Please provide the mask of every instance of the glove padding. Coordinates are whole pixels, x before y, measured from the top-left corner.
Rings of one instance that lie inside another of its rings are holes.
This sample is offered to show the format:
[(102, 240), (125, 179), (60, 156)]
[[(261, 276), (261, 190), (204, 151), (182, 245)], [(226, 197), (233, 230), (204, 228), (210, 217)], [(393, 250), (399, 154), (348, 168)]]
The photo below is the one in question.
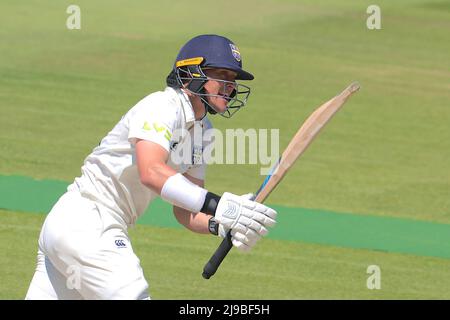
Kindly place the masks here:
[(267, 227), (273, 227), (276, 223), (277, 212), (269, 207), (251, 200), (254, 194), (248, 194), (239, 196), (226, 192), (221, 198), (216, 209), (215, 218), (219, 225), (219, 236), (226, 237), (227, 232), (231, 229), (232, 241), (233, 245), (242, 251), (247, 252), (264, 236), (268, 233)]

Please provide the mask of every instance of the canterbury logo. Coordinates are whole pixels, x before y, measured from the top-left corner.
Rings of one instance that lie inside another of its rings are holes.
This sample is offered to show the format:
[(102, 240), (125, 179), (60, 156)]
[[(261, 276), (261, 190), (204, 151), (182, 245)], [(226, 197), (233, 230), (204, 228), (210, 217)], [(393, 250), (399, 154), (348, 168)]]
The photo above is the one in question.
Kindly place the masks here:
[(115, 243), (117, 247), (126, 247), (126, 245), (124, 241), (125, 240), (115, 240)]
[(228, 202), (227, 204), (228, 206), (227, 210), (223, 213), (223, 215), (232, 219), (236, 217), (238, 213), (238, 206), (236, 204)]

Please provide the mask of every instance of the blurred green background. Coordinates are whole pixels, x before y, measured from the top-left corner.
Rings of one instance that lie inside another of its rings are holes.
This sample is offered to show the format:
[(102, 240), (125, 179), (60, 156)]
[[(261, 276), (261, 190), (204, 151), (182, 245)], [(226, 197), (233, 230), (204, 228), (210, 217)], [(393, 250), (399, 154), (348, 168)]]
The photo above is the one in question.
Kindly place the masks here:
[[(76, 1), (81, 9), (81, 30), (68, 30), (66, 9), (73, 1), (23, 1), (3, 0), (0, 6), (0, 174), (69, 181), (80, 174), (82, 161), (129, 108), (145, 95), (164, 88), (167, 75), (180, 47), (193, 36), (206, 33), (217, 33), (231, 38), (240, 48), (245, 68), (255, 74), (249, 104), (231, 119), (212, 117), (215, 128), (280, 128), (280, 152), (285, 147), (300, 125), (313, 110), (356, 79), (363, 86), (329, 124), (269, 199), (267, 203), (351, 213), (390, 216), (446, 223), (450, 223), (450, 108), (450, 18), (450, 2), (417, 0), (376, 1), (381, 10), (381, 30), (369, 30), (366, 26), (368, 1), (267, 1)], [(450, 298), (448, 260), (271, 240), (264, 240), (251, 255), (232, 253), (214, 280), (207, 283), (199, 278), (201, 267), (219, 241), (181, 231), (139, 225), (131, 234), (155, 298), (263, 298), (271, 299), (330, 298)], [(14, 244), (0, 261), (1, 279), (0, 298), (20, 299), (24, 296), (34, 269), (36, 242), (43, 216), (0, 211), (1, 237)], [(213, 165), (208, 169), (206, 187), (217, 193), (231, 191), (238, 194), (255, 191), (263, 179), (259, 165)], [(366, 267), (374, 261), (385, 271), (383, 290), (371, 291), (365, 287)], [(242, 285), (238, 294), (231, 284)]]

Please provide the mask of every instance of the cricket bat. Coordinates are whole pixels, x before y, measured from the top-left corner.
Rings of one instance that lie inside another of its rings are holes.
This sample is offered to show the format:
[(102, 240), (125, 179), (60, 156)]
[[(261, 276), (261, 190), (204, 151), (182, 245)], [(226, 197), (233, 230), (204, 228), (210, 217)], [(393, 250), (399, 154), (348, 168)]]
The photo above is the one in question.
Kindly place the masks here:
[[(351, 95), (360, 89), (358, 82), (353, 82), (338, 95), (323, 104), (319, 107), (307, 118), (290, 142), (282, 154), (278, 162), (274, 165), (259, 189), (256, 193), (254, 201), (263, 203), (270, 194), (281, 181), (285, 175), (295, 162), (304, 152), (320, 131), (344, 104)], [(204, 267), (202, 275), (204, 279), (208, 279), (215, 274), (219, 266), (232, 247), (231, 236), (231, 232), (228, 232), (227, 236), (221, 243), (216, 251)]]

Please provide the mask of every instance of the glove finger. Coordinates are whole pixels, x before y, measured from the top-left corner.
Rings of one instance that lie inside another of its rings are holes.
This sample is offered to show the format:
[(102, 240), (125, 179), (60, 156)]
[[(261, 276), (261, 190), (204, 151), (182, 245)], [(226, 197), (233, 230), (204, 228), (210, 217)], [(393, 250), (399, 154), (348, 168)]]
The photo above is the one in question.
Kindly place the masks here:
[(265, 217), (263, 222), (260, 223), (266, 227), (274, 227), (276, 224), (276, 220), (273, 219), (268, 217)]
[(259, 212), (253, 211), (247, 209), (243, 209), (242, 214), (242, 215), (258, 222), (264, 226), (269, 227), (273, 227), (276, 223), (277, 222), (273, 219)]
[(245, 235), (250, 241), (255, 243), (261, 239), (262, 237), (262, 235), (261, 235), (255, 231), (251, 229), (247, 229), (247, 233), (246, 231)]
[(242, 206), (253, 211), (257, 211), (273, 219), (276, 219), (277, 213), (275, 210), (263, 204), (250, 200), (246, 199), (242, 199)]
[(233, 227), (232, 232), (239, 232), (243, 234), (245, 234), (247, 232), (248, 228), (247, 226), (241, 223), (238, 223)]
[(248, 244), (248, 239), (243, 233), (237, 232), (234, 230), (231, 232), (232, 236), (232, 240), (236, 240), (241, 242), (245, 244)]
[(241, 197), (245, 199), (246, 200), (253, 200), (255, 196), (253, 193), (248, 193), (241, 196)]
[(269, 207), (259, 203), (257, 203), (257, 204), (253, 210), (256, 211), (257, 211), (272, 219), (273, 220), (275, 220), (277, 216), (277, 212), (273, 209)]
[(249, 228), (245, 234), (239, 232), (233, 231), (232, 230), (232, 235), (233, 239), (235, 239), (249, 246), (253, 246), (262, 238), (257, 233), (250, 229)]
[(235, 247), (241, 251), (247, 253), (251, 250), (252, 247), (249, 246), (235, 239), (232, 239), (232, 242)]
[(227, 234), (229, 230), (229, 229), (224, 227), (223, 225), (219, 224), (218, 235), (222, 238), (226, 238)]
[[(262, 236), (265, 236), (268, 232), (267, 228), (265, 228), (262, 224), (255, 220), (247, 217), (245, 216), (241, 216), (239, 219), (239, 223), (237, 224), (241, 224), (248, 228), (253, 230), (257, 233)], [(243, 233), (245, 233), (246, 232), (241, 229), (239, 230)]]

